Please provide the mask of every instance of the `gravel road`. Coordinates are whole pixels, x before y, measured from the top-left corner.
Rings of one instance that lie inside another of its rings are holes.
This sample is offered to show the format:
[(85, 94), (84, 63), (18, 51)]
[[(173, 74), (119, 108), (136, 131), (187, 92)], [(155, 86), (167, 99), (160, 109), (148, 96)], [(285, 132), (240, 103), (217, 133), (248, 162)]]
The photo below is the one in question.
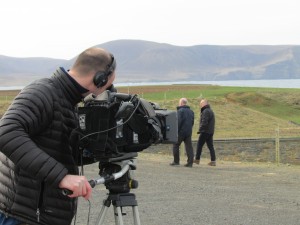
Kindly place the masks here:
[[(208, 161), (204, 159), (200, 164), (190, 168), (183, 167), (184, 161), (181, 166), (173, 167), (168, 164), (173, 160), (170, 155), (139, 153), (137, 165), (137, 170), (134, 171), (134, 177), (139, 183), (139, 187), (130, 191), (136, 194), (141, 224), (146, 225), (269, 225), (300, 225), (300, 166), (229, 162), (225, 161), (219, 162), (215, 168), (207, 165)], [(102, 206), (102, 202), (107, 196), (107, 191), (104, 185), (97, 185), (93, 190), (93, 196), (90, 202), (90, 211), (88, 201), (80, 199), (78, 211), (76, 218), (76, 224), (85, 225), (90, 224), (94, 224)], [(98, 165), (94, 164), (85, 167), (85, 175), (91, 178), (98, 178)], [(124, 207), (123, 211), (128, 215), (123, 216), (124, 225), (134, 224), (131, 207)], [(113, 205), (108, 209), (103, 225), (114, 225)]]

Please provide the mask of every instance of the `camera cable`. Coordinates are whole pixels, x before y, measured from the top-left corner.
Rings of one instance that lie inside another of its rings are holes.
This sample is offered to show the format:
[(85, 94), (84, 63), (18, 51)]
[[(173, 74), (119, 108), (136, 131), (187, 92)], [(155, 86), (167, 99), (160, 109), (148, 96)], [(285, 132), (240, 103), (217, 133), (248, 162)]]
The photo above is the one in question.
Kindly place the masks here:
[[(84, 174), (83, 159), (82, 154), (80, 154), (80, 160), (79, 167), (80, 165), (79, 169), (80, 168), (79, 174), (80, 176), (84, 176)], [(88, 210), (87, 225), (89, 225), (90, 219), (91, 207), (91, 203), (89, 199), (87, 200), (88, 202)], [(77, 221), (77, 217), (78, 201), (78, 196), (77, 198), (77, 206), (76, 211), (74, 217), (73, 224), (76, 225)], [(66, 194), (66, 193), (69, 190), (65, 190), (66, 192), (62, 192), (64, 193), (65, 196)]]

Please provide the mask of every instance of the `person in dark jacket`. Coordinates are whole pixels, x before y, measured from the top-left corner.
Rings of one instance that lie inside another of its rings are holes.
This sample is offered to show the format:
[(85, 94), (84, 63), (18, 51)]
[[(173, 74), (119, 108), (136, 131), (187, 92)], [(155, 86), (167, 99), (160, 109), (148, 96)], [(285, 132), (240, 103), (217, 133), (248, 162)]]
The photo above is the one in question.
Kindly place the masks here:
[(202, 153), (202, 149), (205, 143), (206, 143), (208, 148), (210, 152), (211, 160), (212, 161), (207, 164), (211, 166), (216, 166), (216, 158), (215, 151), (213, 143), (213, 138), (215, 126), (215, 116), (213, 111), (208, 103), (209, 102), (205, 99), (204, 99), (200, 101), (201, 114), (200, 118), (200, 122), (199, 131), (196, 133), (200, 134), (198, 139), (197, 146), (196, 156), (194, 162), (194, 163), (199, 164), (200, 162), (200, 158)]
[[(30, 84), (20, 91), (0, 121), (0, 225), (26, 224), (35, 225), (70, 225), (76, 211), (77, 197), (81, 196), (88, 200), (91, 195), (92, 189), (85, 176), (79, 176), (78, 166), (79, 156), (76, 142), (71, 139), (72, 133), (78, 124), (76, 112), (76, 106), (84, 97), (92, 93), (98, 95), (110, 87), (115, 79), (115, 71), (116, 63), (113, 55), (103, 49), (94, 47), (86, 50), (79, 55), (71, 69), (67, 71), (63, 68), (58, 68), (51, 77), (38, 80)], [(73, 193), (67, 196), (63, 195), (62, 189), (69, 189)]]
[(179, 101), (179, 106), (177, 107), (178, 127), (178, 142), (174, 144), (173, 145), (173, 151), (174, 161), (169, 165), (175, 166), (180, 164), (180, 158), (179, 149), (182, 142), (184, 142), (186, 152), (187, 156), (187, 162), (184, 166), (188, 167), (192, 167), (193, 163), (194, 155), (192, 144), (192, 130), (194, 123), (194, 113), (187, 104), (188, 102), (186, 98), (181, 98)]

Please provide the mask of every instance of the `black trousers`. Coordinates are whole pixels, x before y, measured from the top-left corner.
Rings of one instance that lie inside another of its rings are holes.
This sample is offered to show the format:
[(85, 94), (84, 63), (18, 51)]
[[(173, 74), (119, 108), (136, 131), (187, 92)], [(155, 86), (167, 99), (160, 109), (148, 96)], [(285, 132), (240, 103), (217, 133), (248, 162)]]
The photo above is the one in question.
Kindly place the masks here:
[(202, 153), (202, 149), (205, 143), (206, 143), (209, 150), (210, 151), (211, 161), (216, 161), (216, 157), (214, 148), (213, 143), (213, 134), (204, 133), (200, 133), (197, 144), (196, 158), (195, 159), (199, 161)]
[(180, 158), (179, 149), (182, 142), (184, 142), (186, 154), (187, 154), (187, 163), (191, 165), (193, 164), (194, 153), (193, 149), (191, 136), (185, 137), (178, 136), (178, 142), (174, 144), (173, 145), (173, 150), (174, 162), (179, 164), (180, 160)]

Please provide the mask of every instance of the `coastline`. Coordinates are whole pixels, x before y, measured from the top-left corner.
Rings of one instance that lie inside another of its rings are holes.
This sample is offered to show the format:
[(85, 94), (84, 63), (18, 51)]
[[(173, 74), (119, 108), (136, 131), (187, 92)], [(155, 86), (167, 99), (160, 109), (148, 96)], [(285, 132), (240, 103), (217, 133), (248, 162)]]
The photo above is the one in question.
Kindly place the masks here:
[[(154, 86), (173, 85), (188, 84), (195, 85), (199, 84), (208, 85), (231, 86), (238, 87), (256, 87), (279, 88), (300, 88), (300, 79), (278, 79), (274, 80), (237, 80), (215, 81), (178, 81), (170, 82), (172, 81), (166, 82), (116, 82), (115, 85), (117, 87), (121, 87), (142, 86)], [(0, 86), (0, 90), (20, 90), (26, 86)]]

